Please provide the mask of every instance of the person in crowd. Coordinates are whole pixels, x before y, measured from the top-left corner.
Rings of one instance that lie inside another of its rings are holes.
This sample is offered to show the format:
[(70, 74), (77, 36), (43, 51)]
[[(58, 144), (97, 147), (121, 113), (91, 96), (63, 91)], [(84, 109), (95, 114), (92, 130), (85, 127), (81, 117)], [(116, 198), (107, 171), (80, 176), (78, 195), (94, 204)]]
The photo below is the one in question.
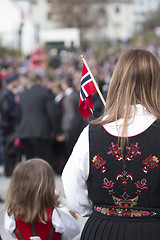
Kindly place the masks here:
[(51, 138), (54, 121), (54, 99), (52, 94), (50, 90), (46, 88), (41, 86), (43, 79), (41, 75), (34, 73), (30, 78), (31, 83), (31, 87), (23, 91), (19, 96), (20, 97), (19, 101), (18, 120), (19, 118), (18, 134), (22, 147), (22, 154), (24, 154), (27, 159), (37, 157), (46, 159), (46, 161), (50, 162), (52, 149), (51, 144)]
[[(0, 178), (2, 174), (3, 176), (4, 170), (4, 160), (3, 145), (3, 135), (2, 130), (1, 117), (0, 120)], [(1, 91), (3, 87), (2, 86), (2, 79), (0, 79), (0, 91)], [(4, 202), (3, 198), (0, 196), (0, 202)]]
[[(62, 129), (65, 141), (66, 149), (66, 158), (67, 160), (72, 151), (74, 145), (78, 138), (80, 133), (84, 127), (85, 121), (84, 123), (83, 119), (78, 110), (79, 98), (79, 94), (75, 89), (73, 86), (73, 81), (71, 76), (69, 76), (65, 78), (62, 83), (62, 88), (64, 92), (63, 105), (62, 124)], [(60, 139), (61, 135), (60, 135), (58, 139)]]
[(55, 123), (56, 127), (56, 133), (54, 139), (53, 137), (52, 152), (52, 163), (54, 171), (58, 174), (61, 174), (64, 167), (66, 161), (65, 157), (65, 144), (63, 136), (61, 141), (60, 138), (58, 142), (56, 136), (62, 136), (63, 134), (62, 128), (62, 124), (63, 108), (63, 101), (64, 95), (61, 84), (61, 81), (57, 80), (55, 80), (52, 85), (52, 91), (55, 96), (54, 103), (55, 110), (56, 114), (55, 113), (56, 119)]
[[(0, 175), (3, 171), (4, 161), (3, 146), (3, 139), (2, 126), (1, 117), (0, 118)], [(2, 80), (0, 77), (0, 95), (1, 93), (1, 92), (3, 88)], [(0, 111), (0, 116), (1, 116), (1, 112)]]
[(108, 92), (104, 114), (98, 119), (94, 121), (85, 128), (81, 134), (65, 167), (62, 174), (62, 179), (67, 200), (70, 207), (79, 214), (83, 216), (89, 216), (81, 235), (81, 240), (129, 240), (148, 240), (152, 239), (156, 240), (160, 240), (160, 191), (159, 187), (160, 183), (160, 147), (159, 149), (160, 136), (160, 63), (156, 56), (144, 49), (129, 49), (123, 53), (115, 67), (111, 80)]
[(7, 194), (5, 202), (6, 209), (4, 225), (7, 232), (14, 238), (26, 240), (30, 239), (43, 240), (49, 239), (54, 240), (69, 240), (75, 237), (80, 231), (80, 226), (78, 220), (73, 217), (68, 208), (62, 205), (59, 205), (57, 199), (60, 197), (56, 194), (54, 173), (52, 167), (45, 160), (41, 159), (31, 159), (24, 162), (19, 163), (14, 170), (11, 180), (9, 188)]
[(62, 123), (61, 125), (62, 120), (63, 108), (63, 103), (64, 93), (62, 88), (61, 81), (57, 80), (56, 80), (52, 82), (52, 87), (51, 89), (55, 97), (54, 99), (56, 115), (56, 124), (57, 128), (56, 126), (57, 133), (62, 133)]
[[(105, 72), (103, 70), (99, 70), (97, 73), (96, 77), (96, 81), (100, 91), (101, 92), (103, 97), (105, 98), (103, 99), (106, 99), (108, 90), (108, 85), (105, 80)], [(94, 93), (92, 97), (93, 101), (94, 109), (93, 114), (94, 118), (98, 118), (99, 117), (103, 114), (104, 110), (104, 106), (100, 98), (98, 93)]]
[(5, 175), (10, 177), (14, 168), (14, 167), (19, 160), (17, 155), (17, 151), (15, 149), (15, 151), (11, 153), (10, 149), (8, 148), (10, 141), (13, 146), (12, 141), (13, 135), (16, 131), (17, 123), (18, 125), (17, 118), (17, 110), (16, 95), (16, 91), (15, 91), (18, 85), (19, 81), (19, 75), (17, 74), (13, 74), (8, 76), (5, 80), (5, 85), (0, 92), (0, 109), (1, 121), (3, 140), (3, 146), (4, 150), (3, 152), (5, 171)]

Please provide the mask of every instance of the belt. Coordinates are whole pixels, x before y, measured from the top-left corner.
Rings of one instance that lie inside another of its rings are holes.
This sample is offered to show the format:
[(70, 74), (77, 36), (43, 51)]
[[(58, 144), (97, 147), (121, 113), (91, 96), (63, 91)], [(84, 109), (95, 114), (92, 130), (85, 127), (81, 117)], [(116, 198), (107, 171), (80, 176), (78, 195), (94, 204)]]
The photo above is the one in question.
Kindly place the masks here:
[(98, 206), (95, 205), (94, 208), (94, 212), (101, 214), (101, 215), (123, 217), (139, 218), (144, 217), (142, 218), (151, 217), (160, 217), (160, 209), (157, 208), (157, 209), (139, 207), (137, 208), (127, 208), (121, 207), (100, 205)]

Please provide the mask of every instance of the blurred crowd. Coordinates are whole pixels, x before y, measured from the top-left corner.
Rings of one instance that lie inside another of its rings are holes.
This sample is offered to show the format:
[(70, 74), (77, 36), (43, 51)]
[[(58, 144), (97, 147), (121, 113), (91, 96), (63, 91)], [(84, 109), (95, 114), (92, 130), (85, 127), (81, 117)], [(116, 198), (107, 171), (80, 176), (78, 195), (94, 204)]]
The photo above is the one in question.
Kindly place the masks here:
[[(92, 96), (94, 107), (93, 116), (84, 121), (78, 110), (80, 85), (80, 81), (82, 72), (82, 64), (81, 55), (72, 51), (63, 50), (57, 54), (53, 55), (50, 61), (43, 51), (39, 50), (31, 56), (26, 58), (11, 56), (6, 56), (0, 59), (0, 172), (3, 168), (6, 176), (11, 176), (13, 170), (17, 162), (36, 157), (42, 158), (49, 162), (57, 174), (61, 173), (66, 162), (80, 133), (87, 124), (89, 120), (101, 116), (104, 110), (103, 104), (97, 92)], [(87, 62), (96, 80), (100, 90), (105, 100), (106, 100), (109, 83), (114, 68), (121, 51), (116, 56), (112, 56), (105, 59), (100, 63), (97, 63), (94, 55), (91, 49), (87, 49), (84, 54)], [(152, 45), (147, 48), (159, 57), (160, 55), (160, 48)]]
[[(61, 174), (64, 166), (80, 133), (88, 122), (88, 118), (85, 122), (78, 109), (79, 101), (80, 82), (82, 70), (82, 61), (80, 56), (74, 52), (67, 51), (63, 50), (59, 53), (60, 59), (54, 56), (49, 63), (47, 56), (39, 50), (39, 52), (27, 58), (7, 56), (0, 59), (0, 149), (0, 169), (4, 169), (6, 176), (11, 176), (13, 170), (17, 162), (36, 157), (42, 158), (49, 162), (57, 174)], [(113, 64), (106, 62), (102, 65), (97, 65), (93, 57), (89, 57), (87, 60), (92, 69), (100, 89), (103, 94), (104, 98), (106, 98), (107, 91)], [(104, 106), (97, 93), (92, 96), (95, 110), (92, 118), (97, 118), (102, 114)]]

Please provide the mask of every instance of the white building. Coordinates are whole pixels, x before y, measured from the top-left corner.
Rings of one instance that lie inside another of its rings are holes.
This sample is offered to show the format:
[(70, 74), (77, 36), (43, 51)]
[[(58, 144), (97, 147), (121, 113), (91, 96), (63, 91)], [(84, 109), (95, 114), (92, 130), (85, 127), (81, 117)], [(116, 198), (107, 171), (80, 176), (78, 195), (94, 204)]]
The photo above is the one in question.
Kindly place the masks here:
[(9, 0), (1, 0), (1, 5), (0, 24), (0, 38), (2, 45), (13, 48), (17, 48), (18, 46), (18, 33), (21, 20), (20, 12), (19, 11), (13, 2)]
[(160, 0), (133, 0), (133, 9), (134, 25), (134, 32), (141, 32), (143, 29), (142, 24), (146, 18), (147, 18), (154, 14), (154, 13), (160, 5)]
[(108, 18), (108, 23), (106, 27), (106, 37), (111, 40), (119, 40), (126, 41), (131, 38), (134, 32), (133, 9), (133, 5), (132, 1), (113, 1), (115, 0), (111, 1), (106, 5), (107, 14)]
[[(132, 37), (135, 32), (139, 32), (143, 30), (142, 24), (145, 19), (151, 12), (153, 13), (158, 7), (160, 3), (160, 0), (91, 0), (93, 3), (93, 7), (96, 7), (96, 5), (103, 4), (103, 8), (105, 9), (107, 18), (104, 21), (104, 27), (100, 29), (96, 29), (92, 31), (88, 31), (86, 34), (87, 37), (91, 39), (101, 39), (118, 40), (126, 41)], [(30, 10), (32, 20), (39, 28), (43, 33), (43, 30), (56, 28), (59, 24), (57, 22), (53, 22), (53, 18), (51, 21), (48, 14), (50, 9), (50, 4), (45, 0), (29, 0), (34, 2), (31, 7), (31, 12)], [(18, 0), (16, 1), (22, 1)]]
[(134, 33), (138, 33), (143, 31), (143, 23), (145, 19), (154, 14), (154, 13), (160, 5), (160, 0), (109, 0), (111, 1), (106, 1), (106, 8), (108, 16), (108, 24), (106, 28), (106, 37), (107, 37), (112, 40), (116, 40), (118, 39), (124, 41), (132, 37)]
[[(133, 21), (133, 5), (132, 0), (127, 0), (119, 1), (112, 0), (110, 1), (102, 1), (103, 6), (107, 14), (107, 18), (104, 23), (104, 28), (98, 29), (91, 31), (87, 31), (86, 36), (91, 39), (106, 39), (113, 40), (117, 39), (122, 40), (126, 40), (132, 36), (134, 30)], [(40, 42), (47, 41), (47, 35), (50, 36), (48, 40), (51, 41), (51, 34), (53, 41), (57, 41), (57, 39), (60, 38), (58, 41), (64, 41), (64, 45), (74, 43), (75, 46), (79, 46), (79, 31), (76, 29), (68, 30), (68, 34), (66, 34), (66, 30), (57, 30), (58, 22), (54, 22), (52, 18), (51, 21), (49, 17), (50, 8), (50, 4), (45, 0), (32, 1), (22, 0), (17, 0), (17, 2), (21, 3), (25, 1), (30, 2), (30, 17), (32, 21), (39, 30)], [(95, 7), (101, 3), (93, 0), (93, 7)]]
[(0, 25), (0, 39), (2, 46), (8, 47), (13, 49), (17, 49), (21, 48), (23, 53), (26, 54), (30, 53), (34, 48), (34, 44), (35, 44), (33, 36), (34, 36), (34, 32), (33, 25), (30, 20), (29, 17), (24, 15), (23, 13), (23, 9), (19, 6), (17, 5), (15, 1), (11, 0), (1, 0), (1, 4)]
[[(44, 45), (55, 46), (59, 44), (63, 47), (69, 47), (73, 45), (78, 48), (80, 44), (80, 33), (78, 29), (72, 28), (65, 29), (61, 28), (58, 28), (58, 22), (55, 22), (49, 17), (50, 7), (49, 1), (45, 0), (1, 0), (0, 29), (0, 39), (2, 44), (8, 47), (15, 48), (21, 47), (23, 54), (28, 54), (32, 51), (39, 45)], [(104, 20), (104, 27), (91, 31), (86, 32), (86, 36), (91, 39), (97, 39), (102, 40), (107, 39), (112, 41), (119, 40), (126, 41), (132, 37), (134, 33), (142, 31), (142, 24), (146, 17), (147, 17), (157, 9), (160, 3), (160, 0), (96, 0), (92, 0), (94, 9), (98, 4), (102, 4), (107, 16)]]
[(36, 1), (32, 0), (16, 0), (17, 4), (22, 8), (25, 14), (30, 20), (32, 24), (34, 31), (34, 41), (33, 39), (34, 44), (33, 45), (34, 47), (38, 45), (43, 46), (48, 44), (49, 47), (53, 46), (53, 47), (61, 44), (62, 47), (70, 47), (73, 45), (78, 48), (80, 44), (80, 36), (79, 29), (71, 28), (66, 29), (60, 28), (56, 28), (56, 24), (51, 20), (48, 18), (50, 7), (46, 0), (40, 0)]

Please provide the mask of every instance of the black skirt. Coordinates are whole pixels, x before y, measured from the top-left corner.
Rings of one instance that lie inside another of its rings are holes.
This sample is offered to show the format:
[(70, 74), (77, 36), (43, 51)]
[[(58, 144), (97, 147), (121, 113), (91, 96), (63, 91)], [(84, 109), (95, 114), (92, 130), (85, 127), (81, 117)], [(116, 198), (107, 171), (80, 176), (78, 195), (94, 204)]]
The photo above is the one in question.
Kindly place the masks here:
[(90, 216), (85, 225), (81, 235), (81, 240), (160, 240), (160, 219), (158, 218), (151, 219), (151, 218), (136, 219), (132, 218), (125, 218), (109, 216), (104, 216), (95, 212), (92, 212), (94, 213)]

